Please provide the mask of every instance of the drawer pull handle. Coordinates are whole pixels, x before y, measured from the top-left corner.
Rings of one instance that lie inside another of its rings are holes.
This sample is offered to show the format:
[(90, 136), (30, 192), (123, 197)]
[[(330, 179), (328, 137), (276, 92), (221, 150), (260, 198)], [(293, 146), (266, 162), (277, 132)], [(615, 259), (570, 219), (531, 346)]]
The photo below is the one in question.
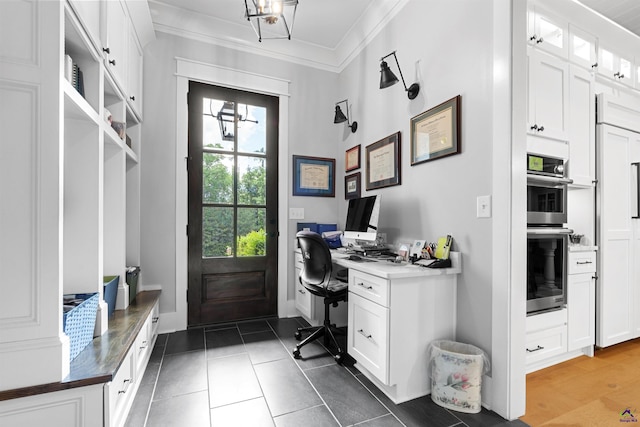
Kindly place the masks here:
[(357, 283), (357, 285), (362, 287), (368, 290), (374, 289), (373, 288), (373, 287), (369, 285), (370, 286), (365, 286), (365, 284), (361, 282), (359, 283)]
[(132, 380), (130, 379), (125, 379), (123, 382), (124, 389), (118, 391), (118, 394), (122, 394), (126, 393), (126, 392), (128, 388), (127, 384)]
[(580, 265), (591, 264), (592, 264), (592, 261), (577, 261), (576, 264)]
[(372, 335), (368, 335), (362, 330), (364, 329), (359, 329), (358, 332), (359, 333), (365, 337), (365, 338), (370, 339), (372, 338)]
[(157, 323), (159, 319), (159, 317), (155, 317), (152, 319), (152, 323)]
[(537, 348), (536, 348), (532, 350), (528, 348), (525, 350), (530, 353), (535, 352), (541, 350), (542, 350), (545, 348), (543, 347), (539, 345), (538, 344)]

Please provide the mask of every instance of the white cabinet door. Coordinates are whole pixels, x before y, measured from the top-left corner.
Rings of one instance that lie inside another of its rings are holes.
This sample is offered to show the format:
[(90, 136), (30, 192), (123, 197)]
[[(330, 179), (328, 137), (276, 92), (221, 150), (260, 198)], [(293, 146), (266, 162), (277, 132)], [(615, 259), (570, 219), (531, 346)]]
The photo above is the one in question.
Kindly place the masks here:
[(571, 62), (581, 66), (590, 71), (595, 71), (597, 68), (597, 37), (571, 24), (569, 26), (569, 59)]
[(100, 0), (70, 0), (70, 4), (76, 12), (82, 23), (91, 41), (95, 44), (96, 48), (100, 48), (100, 25), (102, 1)]
[(534, 6), (529, 9), (528, 20), (528, 40), (529, 44), (538, 48), (562, 57), (567, 59), (568, 51), (568, 22), (564, 19), (554, 15), (541, 8)]
[(640, 160), (640, 135), (626, 130), (607, 125), (598, 125), (597, 150), (599, 217), (598, 243), (600, 250), (598, 268), (599, 282), (597, 304), (597, 322), (596, 341), (598, 346), (604, 347), (634, 338), (637, 333), (637, 305), (638, 293), (636, 265), (637, 249), (636, 233), (633, 228), (637, 226), (638, 219), (631, 218), (637, 214), (637, 170), (631, 164)]
[(362, 366), (383, 383), (388, 385), (389, 379), (389, 309), (381, 306), (356, 294), (350, 292), (348, 302), (348, 335), (347, 339), (348, 351), (358, 362)]
[(568, 322), (568, 351), (576, 350), (585, 347), (594, 345), (595, 341), (595, 273), (585, 273), (587, 274), (568, 275), (568, 294), (567, 298)]
[(594, 77), (590, 72), (571, 63), (569, 73), (569, 90), (570, 94), (569, 111), (569, 148), (568, 175), (577, 185), (592, 186), (595, 179), (595, 126), (595, 112)]
[(568, 125), (569, 71), (568, 63), (563, 60), (531, 48), (529, 52), (528, 93), (528, 133), (542, 137), (565, 141), (568, 141)]
[(140, 47), (133, 27), (131, 27), (128, 33), (128, 50), (127, 73), (128, 78), (127, 83), (127, 99), (132, 108), (141, 119), (142, 115), (142, 79), (143, 55)]
[(600, 46), (598, 50), (598, 73), (610, 79), (630, 87), (634, 86), (634, 70), (632, 58), (621, 55), (614, 50), (606, 46)]
[(112, 76), (117, 84), (124, 93), (127, 93), (126, 82), (127, 84), (126, 63), (128, 58), (127, 49), (129, 23), (124, 4), (118, 0), (111, 0), (106, 2), (103, 20), (104, 31), (102, 35), (103, 46), (103, 50), (105, 54), (105, 66)]

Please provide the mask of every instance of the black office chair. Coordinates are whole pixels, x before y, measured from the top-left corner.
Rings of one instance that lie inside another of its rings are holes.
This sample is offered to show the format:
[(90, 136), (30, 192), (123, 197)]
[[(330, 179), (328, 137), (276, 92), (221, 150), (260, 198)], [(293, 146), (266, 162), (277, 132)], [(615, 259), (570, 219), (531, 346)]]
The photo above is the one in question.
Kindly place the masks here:
[(347, 283), (331, 279), (332, 267), (331, 255), (328, 245), (318, 233), (307, 231), (299, 231), (296, 237), (302, 252), (303, 266), (300, 276), (300, 282), (312, 294), (324, 298), (325, 313), (323, 326), (299, 328), (295, 334), (295, 339), (300, 340), (303, 332), (311, 332), (311, 334), (296, 346), (292, 353), (295, 358), (300, 358), (300, 348), (309, 343), (323, 336), (325, 346), (329, 345), (330, 337), (336, 347), (337, 353), (334, 357), (337, 363), (341, 364), (344, 360), (344, 353), (335, 337), (334, 332), (338, 332), (335, 324), (331, 324), (329, 314), (330, 304), (337, 308), (338, 302), (347, 301), (347, 294), (348, 290)]

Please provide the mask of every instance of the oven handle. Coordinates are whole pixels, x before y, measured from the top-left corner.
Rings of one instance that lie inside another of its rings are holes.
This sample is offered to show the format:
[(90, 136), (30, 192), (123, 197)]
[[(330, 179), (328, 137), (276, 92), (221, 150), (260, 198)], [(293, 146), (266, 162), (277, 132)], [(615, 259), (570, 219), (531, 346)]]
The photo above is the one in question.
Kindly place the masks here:
[(559, 228), (537, 227), (531, 227), (527, 229), (527, 234), (536, 235), (563, 234), (561, 235), (567, 234), (565, 235), (573, 234), (574, 230), (567, 228)]
[(573, 180), (569, 178), (563, 178), (547, 176), (542, 175), (528, 174), (527, 179), (528, 182), (539, 182), (549, 184), (572, 184)]
[(636, 200), (635, 206), (636, 210), (635, 215), (630, 216), (633, 219), (639, 219), (640, 217), (640, 162), (635, 162), (631, 163), (632, 171), (632, 177), (633, 175), (633, 170), (635, 167), (635, 183), (636, 185), (635, 192), (632, 193)]

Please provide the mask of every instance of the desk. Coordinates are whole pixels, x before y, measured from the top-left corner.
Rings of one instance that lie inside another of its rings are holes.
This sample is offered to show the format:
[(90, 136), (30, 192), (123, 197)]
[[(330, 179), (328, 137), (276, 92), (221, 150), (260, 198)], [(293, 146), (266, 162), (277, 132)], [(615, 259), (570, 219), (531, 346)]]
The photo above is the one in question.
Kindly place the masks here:
[(451, 251), (452, 267), (444, 269), (432, 269), (404, 263), (398, 264), (386, 261), (366, 262), (348, 260), (348, 254), (332, 251), (332, 257), (335, 264), (349, 270), (348, 277), (349, 291), (347, 317), (347, 353), (356, 360), (356, 367), (395, 403), (401, 403), (430, 393), (430, 379), (428, 375), (428, 358), (427, 351), (429, 343), (437, 339), (455, 339), (457, 275), (461, 272), (461, 254)]

